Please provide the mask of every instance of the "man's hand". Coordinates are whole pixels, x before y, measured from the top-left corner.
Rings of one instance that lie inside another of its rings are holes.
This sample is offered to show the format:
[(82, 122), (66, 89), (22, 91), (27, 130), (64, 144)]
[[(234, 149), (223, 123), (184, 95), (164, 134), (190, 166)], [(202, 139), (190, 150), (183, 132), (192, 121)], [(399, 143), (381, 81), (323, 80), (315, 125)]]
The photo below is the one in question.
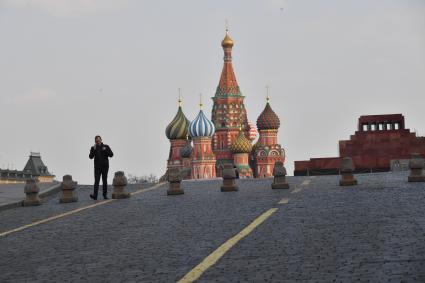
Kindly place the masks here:
[(96, 145), (95, 145), (93, 146), (92, 146), (90, 150), (89, 157), (91, 159), (93, 159), (95, 154), (95, 149)]

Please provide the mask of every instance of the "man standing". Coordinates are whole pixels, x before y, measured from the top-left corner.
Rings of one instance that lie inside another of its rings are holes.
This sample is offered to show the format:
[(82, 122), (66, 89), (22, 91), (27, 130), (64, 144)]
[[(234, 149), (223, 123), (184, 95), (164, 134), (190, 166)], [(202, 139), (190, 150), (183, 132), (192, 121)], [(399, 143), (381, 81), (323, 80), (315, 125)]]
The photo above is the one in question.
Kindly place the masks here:
[(101, 138), (98, 134), (95, 138), (95, 145), (91, 147), (89, 156), (90, 160), (94, 158), (94, 174), (95, 178), (94, 189), (94, 193), (89, 195), (93, 200), (97, 200), (98, 192), (99, 188), (100, 178), (102, 175), (103, 191), (103, 195), (104, 199), (108, 199), (107, 194), (107, 178), (109, 167), (109, 162), (108, 158), (113, 156), (113, 153), (109, 146), (103, 143)]

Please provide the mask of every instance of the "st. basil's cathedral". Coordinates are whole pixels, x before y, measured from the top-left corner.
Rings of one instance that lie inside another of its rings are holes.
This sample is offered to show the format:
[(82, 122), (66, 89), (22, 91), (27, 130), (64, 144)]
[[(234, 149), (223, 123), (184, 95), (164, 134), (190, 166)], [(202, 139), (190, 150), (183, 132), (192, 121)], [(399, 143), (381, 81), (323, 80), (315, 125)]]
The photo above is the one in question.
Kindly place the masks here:
[(219, 83), (213, 101), (211, 120), (204, 114), (202, 102), (200, 105), (200, 110), (194, 121), (189, 121), (183, 112), (180, 98), (177, 114), (166, 129), (166, 136), (171, 142), (167, 168), (178, 167), (181, 171), (184, 179), (200, 179), (221, 177), (225, 164), (231, 164), (236, 167), (241, 178), (264, 178), (272, 176), (275, 161), (285, 162), (285, 151), (278, 142), (277, 137), (280, 121), (278, 117), (271, 107), (268, 98), (264, 109), (257, 120), (257, 127), (259, 134), (257, 142), (253, 145), (258, 133), (253, 124), (248, 122), (246, 109), (244, 103), (244, 97), (241, 92), (232, 65), (232, 50), (234, 43), (226, 29), (226, 34), (221, 44), (224, 51), (224, 63)]

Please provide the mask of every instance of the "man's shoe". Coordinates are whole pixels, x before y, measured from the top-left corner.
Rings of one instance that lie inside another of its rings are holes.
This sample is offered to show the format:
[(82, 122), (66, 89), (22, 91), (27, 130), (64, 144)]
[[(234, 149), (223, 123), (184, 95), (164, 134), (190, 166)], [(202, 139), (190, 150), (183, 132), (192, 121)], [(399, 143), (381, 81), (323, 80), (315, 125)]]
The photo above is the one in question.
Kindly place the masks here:
[(95, 196), (92, 194), (90, 194), (90, 198), (94, 200), (97, 200), (97, 196)]
[(103, 196), (105, 200), (110, 199), (105, 195)]

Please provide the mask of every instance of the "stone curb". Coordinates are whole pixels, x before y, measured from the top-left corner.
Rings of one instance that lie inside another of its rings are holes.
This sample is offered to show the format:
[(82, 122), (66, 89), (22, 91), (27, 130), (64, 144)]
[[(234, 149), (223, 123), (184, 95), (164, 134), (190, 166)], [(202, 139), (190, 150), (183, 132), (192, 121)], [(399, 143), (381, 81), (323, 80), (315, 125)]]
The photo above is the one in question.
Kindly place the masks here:
[[(42, 199), (57, 193), (61, 191), (61, 183), (59, 182), (60, 183), (56, 183), (38, 195)], [(23, 206), (23, 200), (18, 201), (2, 204), (0, 204), (0, 212), (6, 210)]]
[(58, 183), (53, 185), (46, 190), (39, 194), (40, 199), (41, 198), (45, 198), (52, 195), (57, 193), (61, 191), (61, 182)]

